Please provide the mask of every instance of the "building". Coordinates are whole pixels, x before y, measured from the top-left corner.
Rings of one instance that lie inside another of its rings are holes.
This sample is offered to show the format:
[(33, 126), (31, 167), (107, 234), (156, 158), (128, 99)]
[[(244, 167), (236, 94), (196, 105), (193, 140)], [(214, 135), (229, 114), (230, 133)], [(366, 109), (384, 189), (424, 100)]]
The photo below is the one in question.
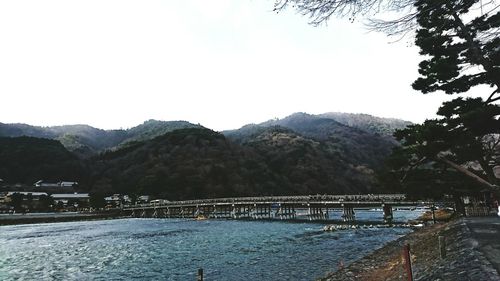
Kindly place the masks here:
[(7, 192), (4, 198), (4, 202), (7, 203), (11, 202), (12, 200), (12, 196), (15, 194), (19, 194), (23, 195), (23, 201), (27, 201), (30, 200), (35, 201), (39, 201), (40, 199), (40, 197), (44, 196), (48, 197), (49, 196), (47, 193), (43, 192), (36, 192), (16, 191), (10, 191), (8, 192)]
[(39, 180), (34, 184), (36, 188), (37, 187), (74, 187), (78, 185), (78, 182), (72, 181), (66, 181), (52, 182), (48, 182), (44, 180)]
[(50, 182), (43, 180), (38, 180), (34, 185), (38, 191), (44, 191), (54, 193), (71, 193), (75, 191), (74, 188), (78, 186), (78, 182), (72, 181), (68, 181)]
[(8, 212), (11, 208), (5, 201), (7, 193), (8, 192), (0, 192), (0, 213)]
[(122, 204), (130, 204), (131, 202), (131, 200), (129, 196), (128, 195), (114, 194), (110, 196), (104, 198), (106, 202), (106, 208), (117, 208), (122, 206)]
[(90, 202), (90, 197), (88, 193), (65, 193), (61, 194), (53, 194), (50, 196), (54, 199), (54, 204), (57, 206), (62, 204), (63, 208), (64, 207), (70, 206), (68, 204), (73, 205), (71, 206), (77, 207), (88, 206), (89, 200)]
[(147, 203), (151, 200), (151, 196), (149, 195), (142, 195), (138, 197), (136, 203), (140, 204), (141, 203)]
[(58, 182), (58, 184), (60, 187), (74, 187), (78, 185), (78, 182), (68, 181), (62, 181)]
[(34, 184), (36, 188), (37, 187), (59, 187), (59, 185), (60, 184), (56, 183), (47, 182), (43, 180), (40, 180), (38, 181)]

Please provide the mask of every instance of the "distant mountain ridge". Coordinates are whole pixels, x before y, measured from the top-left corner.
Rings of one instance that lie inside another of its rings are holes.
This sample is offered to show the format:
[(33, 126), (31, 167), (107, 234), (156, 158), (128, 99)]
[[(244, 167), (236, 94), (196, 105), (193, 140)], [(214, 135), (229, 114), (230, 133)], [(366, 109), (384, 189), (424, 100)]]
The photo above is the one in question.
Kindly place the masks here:
[[(10, 183), (22, 182), (30, 184), (36, 179), (65, 178), (78, 179), (83, 189), (110, 194), (115, 193), (150, 194), (173, 200), (206, 197), (268, 195), (282, 195), (328, 193), (357, 193), (376, 192), (378, 187), (374, 175), (394, 146), (398, 145), (388, 132), (404, 125), (404, 121), (379, 119), (356, 115), (351, 120), (349, 115), (312, 115), (304, 113), (296, 113), (282, 119), (276, 119), (220, 133), (185, 121), (165, 121), (149, 120), (138, 126), (125, 130), (103, 130), (84, 125), (39, 127), (22, 124), (0, 124), (0, 161), (9, 165), (0, 165), (0, 177)], [(74, 153), (86, 158), (77, 158)]]
[(322, 117), (332, 119), (336, 121), (345, 125), (363, 130), (369, 132), (386, 136), (391, 136), (396, 130), (404, 128), (414, 123), (406, 121), (400, 119), (392, 118), (386, 118), (378, 117), (366, 114), (343, 113), (339, 112), (329, 112), (327, 113), (319, 114), (318, 117)]
[(101, 151), (118, 147), (129, 142), (151, 139), (155, 137), (177, 129), (186, 128), (200, 128), (203, 126), (192, 124), (186, 121), (166, 121), (148, 120), (142, 124), (126, 130), (104, 130), (95, 128), (88, 125), (72, 125), (45, 127), (34, 126), (23, 124), (8, 124), (0, 123), (0, 137), (17, 137), (24, 136), (40, 138), (54, 139), (59, 141), (69, 150), (80, 156), (90, 156)]
[(32, 184), (36, 181), (42, 179), (53, 181), (58, 181), (68, 179), (79, 181), (85, 178), (86, 170), (85, 164), (72, 153), (65, 149), (60, 142), (55, 140), (22, 136), (24, 137), (4, 138), (0, 136), (0, 177), (10, 183), (23, 183)]
[[(336, 150), (344, 156), (350, 158), (350, 162), (362, 165), (368, 165), (373, 167), (380, 164), (391, 152), (393, 147), (398, 144), (392, 136), (392, 134), (395, 130), (404, 128), (410, 122), (394, 119), (387, 119), (375, 117), (372, 118), (368, 115), (354, 115), (339, 113), (328, 113), (317, 115), (313, 115), (305, 113), (296, 113), (281, 119), (274, 119), (258, 124), (252, 124), (246, 125), (239, 129), (227, 131), (223, 132), (227, 137), (237, 142), (244, 143), (249, 140), (254, 136), (270, 128), (286, 128), (304, 136), (320, 141), (329, 145), (331, 150)], [(353, 126), (345, 124), (350, 122)]]
[(246, 143), (240, 144), (235, 143), (222, 134), (206, 129), (191, 128), (176, 130), (148, 141), (138, 142), (130, 147), (104, 153), (96, 157), (93, 165), (96, 175), (94, 189), (110, 192), (154, 194), (162, 198), (175, 199), (187, 199), (238, 196), (316, 194), (333, 193), (349, 193), (368, 192), (374, 188), (371, 170), (355, 167), (326, 145), (298, 134), (290, 130), (273, 128), (263, 131)]

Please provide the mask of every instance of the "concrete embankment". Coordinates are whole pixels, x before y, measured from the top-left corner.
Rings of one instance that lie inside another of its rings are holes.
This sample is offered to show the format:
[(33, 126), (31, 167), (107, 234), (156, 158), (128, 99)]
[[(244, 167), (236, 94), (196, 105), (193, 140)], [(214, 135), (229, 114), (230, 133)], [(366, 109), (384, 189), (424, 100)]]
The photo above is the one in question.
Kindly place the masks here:
[[(491, 225), (500, 225), (500, 218), (488, 218), (497, 222), (478, 224), (477, 221), (484, 218), (462, 218), (450, 222), (437, 224), (419, 229), (397, 240), (392, 242), (361, 259), (344, 268), (340, 268), (337, 272), (330, 274), (326, 277), (318, 280), (325, 281), (348, 280), (408, 280), (403, 255), (403, 246), (409, 243), (411, 251), (411, 258), (414, 280), (500, 280), (497, 266), (494, 261), (497, 256), (483, 250), (492, 248), (500, 250), (500, 239), (485, 241), (484, 232), (490, 233), (493, 238), (499, 236), (491, 233)], [(441, 258), (439, 243), (439, 236), (445, 237), (445, 257)], [(483, 227), (483, 229), (475, 229), (475, 227)], [(487, 243), (487, 247), (480, 246)]]
[(0, 225), (30, 224), (39, 223), (66, 222), (75, 221), (96, 220), (116, 218), (119, 218), (120, 216), (119, 212), (92, 213), (63, 212), (64, 213), (37, 213), (15, 214), (0, 214)]

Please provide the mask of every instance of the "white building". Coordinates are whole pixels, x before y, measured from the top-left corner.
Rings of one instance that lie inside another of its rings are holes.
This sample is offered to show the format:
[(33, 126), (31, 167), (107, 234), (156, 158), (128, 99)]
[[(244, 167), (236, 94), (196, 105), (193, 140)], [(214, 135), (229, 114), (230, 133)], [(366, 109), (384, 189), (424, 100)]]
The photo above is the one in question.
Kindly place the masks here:
[(60, 202), (65, 206), (67, 205), (69, 201), (73, 201), (77, 203), (87, 203), (90, 201), (90, 197), (88, 193), (67, 193), (63, 194), (52, 194), (51, 196), (53, 199), (55, 204), (57, 204)]

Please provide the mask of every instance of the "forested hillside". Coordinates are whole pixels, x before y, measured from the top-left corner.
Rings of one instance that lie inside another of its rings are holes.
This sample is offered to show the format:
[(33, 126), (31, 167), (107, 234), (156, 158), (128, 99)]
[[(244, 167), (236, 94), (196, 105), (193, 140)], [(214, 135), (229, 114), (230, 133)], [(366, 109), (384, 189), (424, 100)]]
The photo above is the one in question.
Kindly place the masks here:
[(80, 181), (86, 179), (87, 171), (83, 162), (63, 147), (60, 142), (53, 140), (28, 137), (17, 137), (15, 138), (0, 138), (0, 178), (7, 183), (21, 183), (30, 185), (41, 179), (52, 181), (69, 180)]
[(321, 193), (355, 193), (368, 191), (372, 186), (370, 172), (363, 168), (355, 168), (326, 146), (313, 140), (302, 137), (288, 130), (272, 129), (264, 131), (251, 141), (244, 144), (233, 143), (221, 134), (205, 129), (184, 129), (171, 132), (147, 142), (140, 142), (123, 149), (106, 153), (96, 158), (94, 164), (96, 171), (94, 189), (128, 193), (133, 192), (157, 195), (164, 198), (173, 199), (231, 196), (312, 194)]
[(391, 153), (392, 149), (398, 143), (392, 138), (383, 136), (345, 125), (332, 119), (303, 113), (296, 113), (282, 119), (271, 120), (260, 124), (243, 126), (240, 130), (225, 131), (224, 134), (230, 138), (238, 142), (244, 142), (253, 136), (266, 128), (279, 126), (290, 129), (297, 133), (309, 138), (319, 141), (328, 146), (330, 149), (335, 151), (350, 163), (357, 165), (367, 165), (373, 167), (381, 164), (386, 157)]
[(54, 139), (60, 141), (67, 149), (84, 158), (94, 155), (102, 151), (110, 149), (114, 149), (133, 141), (151, 139), (155, 137), (177, 129), (195, 127), (202, 127), (185, 121), (166, 121), (148, 120), (142, 124), (126, 130), (105, 130), (99, 129), (86, 125), (72, 125), (45, 127), (32, 126), (24, 124), (6, 124), (0, 123), (0, 137), (11, 137), (28, 136), (32, 137)]
[[(82, 181), (81, 189), (104, 193), (149, 194), (172, 200), (208, 197), (268, 195), (363, 193), (379, 191), (374, 174), (397, 143), (393, 138), (380, 132), (391, 130), (400, 125), (385, 127), (385, 121), (377, 123), (376, 130), (361, 129), (370, 127), (364, 117), (356, 119), (352, 127), (328, 117), (297, 113), (285, 118), (245, 126), (240, 129), (220, 133), (183, 121), (162, 121), (150, 120), (128, 130), (101, 130), (85, 125), (60, 126), (43, 128), (19, 124), (12, 125), (0, 124), (0, 135), (14, 136), (0, 139), (0, 178), (9, 183), (32, 183), (38, 179), (55, 180), (67, 179)], [(18, 135), (35, 135), (42, 138), (22, 137)]]

